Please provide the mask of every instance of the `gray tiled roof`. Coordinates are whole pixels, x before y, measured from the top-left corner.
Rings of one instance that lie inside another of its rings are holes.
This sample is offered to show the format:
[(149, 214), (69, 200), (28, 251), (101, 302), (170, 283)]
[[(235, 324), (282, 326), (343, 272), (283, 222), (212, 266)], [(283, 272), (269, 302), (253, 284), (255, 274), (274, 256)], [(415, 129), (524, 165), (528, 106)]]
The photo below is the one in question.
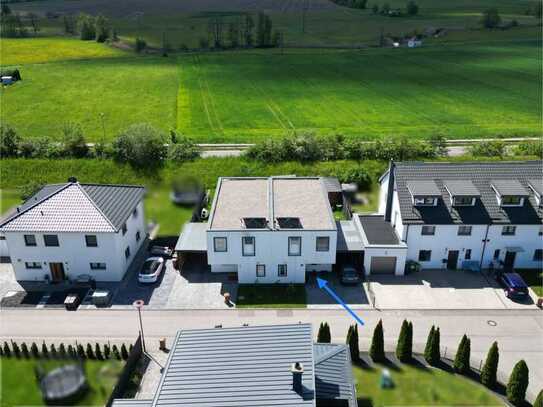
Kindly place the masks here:
[(539, 195), (543, 195), (543, 178), (539, 178), (539, 179), (534, 178), (532, 179), (528, 179), (528, 183)]
[(83, 232), (117, 232), (144, 196), (145, 189), (139, 186), (117, 185), (105, 185), (70, 183), (63, 184), (47, 185), (26, 201), (15, 211), (0, 224), (0, 228), (4, 231)]
[(369, 244), (384, 245), (394, 245), (399, 243), (399, 240), (391, 223), (384, 220), (384, 216), (366, 215), (356, 215), (358, 216)]
[[(310, 324), (183, 330), (179, 332), (172, 347), (157, 393), (153, 401), (153, 406), (236, 407), (255, 407), (270, 406), (292, 407), (315, 406), (315, 388), (312, 332)], [(299, 362), (304, 365), (303, 381), (304, 391), (301, 395), (292, 389), (291, 363)]]
[(479, 196), (480, 194), (478, 190), (473, 183), (469, 180), (444, 180), (443, 183), (447, 190), (454, 196)]
[(500, 180), (491, 179), (491, 184), (498, 193), (503, 196), (525, 196), (529, 195), (527, 189), (516, 179), (498, 179)]
[(410, 180), (407, 184), (408, 189), (413, 196), (436, 196), (440, 194), (439, 188), (437, 186), (434, 181), (430, 180)]
[[(496, 194), (491, 186), (492, 180), (516, 180), (525, 188), (529, 179), (541, 179), (543, 172), (543, 163), (539, 161), (525, 161), (521, 162), (474, 162), (452, 163), (431, 163), (409, 162), (394, 164), (395, 183), (399, 198), (403, 223), (450, 224), (488, 224), (492, 223), (511, 224), (541, 224), (543, 217), (542, 209), (538, 207), (532, 194), (526, 201), (523, 207), (500, 207), (497, 201)], [(444, 186), (444, 180), (470, 180), (480, 193), (480, 197), (476, 201), (475, 206), (451, 207), (449, 195)], [(439, 189), (441, 197), (436, 207), (413, 207), (407, 184), (417, 180), (424, 181), (434, 181)]]
[[(325, 344), (317, 343), (314, 346), (316, 391), (317, 399), (322, 400), (346, 400), (349, 407), (357, 407), (355, 387), (353, 381), (350, 353), (346, 345)], [(322, 405), (327, 405), (324, 401)]]

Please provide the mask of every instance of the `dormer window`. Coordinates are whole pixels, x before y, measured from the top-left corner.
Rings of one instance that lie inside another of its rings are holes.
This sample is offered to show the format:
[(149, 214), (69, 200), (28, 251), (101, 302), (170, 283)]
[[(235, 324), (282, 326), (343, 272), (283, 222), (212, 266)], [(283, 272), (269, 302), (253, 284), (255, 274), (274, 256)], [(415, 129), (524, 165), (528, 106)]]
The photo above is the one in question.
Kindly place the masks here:
[(480, 195), (478, 190), (473, 183), (469, 180), (444, 180), (443, 183), (449, 195), (451, 205), (456, 207), (461, 206), (475, 206), (476, 200)]
[(430, 180), (417, 180), (408, 182), (407, 187), (411, 195), (413, 205), (418, 206), (436, 206), (441, 193), (434, 181)]
[(528, 195), (527, 191), (524, 187), (518, 180), (512, 179), (505, 180), (491, 180), (491, 188), (495, 191), (498, 204), (502, 207), (523, 207), (525, 199)]
[(528, 181), (528, 185), (534, 194), (534, 197), (536, 202), (539, 207), (543, 207), (543, 179), (531, 179), (529, 180)]

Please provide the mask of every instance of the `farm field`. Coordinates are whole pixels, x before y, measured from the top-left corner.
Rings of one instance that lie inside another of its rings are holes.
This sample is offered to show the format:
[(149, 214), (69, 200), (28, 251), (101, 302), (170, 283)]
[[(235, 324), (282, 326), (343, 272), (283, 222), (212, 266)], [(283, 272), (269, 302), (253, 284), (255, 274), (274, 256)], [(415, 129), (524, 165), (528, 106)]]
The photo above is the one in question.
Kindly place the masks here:
[[(273, 20), (274, 28), (284, 33), (284, 40), (287, 45), (300, 46), (343, 46), (374, 45), (378, 43), (381, 31), (394, 35), (401, 35), (416, 30), (421, 32), (430, 27), (441, 27), (453, 31), (478, 27), (481, 12), (490, 7), (497, 7), (504, 22), (514, 20), (523, 25), (537, 25), (537, 19), (524, 13), (536, 4), (537, 0), (463, 0), (452, 2), (445, 0), (418, 0), (419, 14), (411, 17), (392, 18), (372, 14), (371, 7), (375, 4), (382, 7), (386, 2), (393, 8), (405, 8), (406, 0), (381, 0), (369, 1), (367, 10), (360, 10), (340, 7), (327, 0), (156, 0), (132, 0), (128, 2), (101, 0), (44, 0), (37, 2), (13, 3), (11, 7), (20, 13), (33, 12), (42, 16), (49, 12), (64, 14), (76, 14), (83, 12), (93, 14), (102, 13), (111, 18), (122, 41), (133, 42), (137, 36), (145, 39), (150, 46), (160, 47), (164, 34), (170, 47), (177, 49), (184, 45), (197, 48), (200, 39), (207, 37), (208, 17), (221, 16), (226, 24), (239, 18), (246, 13), (266, 12)], [(42, 32), (47, 35), (62, 33), (62, 18), (51, 18), (42, 20)]]
[[(24, 47), (12, 46), (2, 52), (2, 59), (20, 68), (23, 81), (0, 91), (2, 105), (1, 120), (17, 128), (22, 137), (48, 136), (59, 140), (61, 127), (67, 120), (80, 123), (90, 141), (101, 141), (104, 136), (101, 119), (104, 114), (105, 138), (109, 140), (132, 123), (149, 122), (165, 132), (176, 129), (200, 142), (252, 142), (294, 131), (309, 131), (325, 135), (341, 133), (347, 136), (368, 139), (404, 136), (423, 138), (438, 133), (450, 138), (471, 138), (505, 136), (532, 136), (541, 134), (541, 40), (510, 40), (429, 46), (417, 49), (315, 50), (277, 50), (174, 54), (169, 57), (143, 56), (112, 50), (112, 56), (102, 49), (90, 60), (82, 49), (80, 59), (57, 61), (58, 54), (52, 54), (53, 63), (28, 63), (31, 53)], [(535, 31), (530, 31), (531, 37), (537, 38)], [(48, 57), (35, 55), (43, 61)], [(108, 50), (108, 46), (93, 44)]]

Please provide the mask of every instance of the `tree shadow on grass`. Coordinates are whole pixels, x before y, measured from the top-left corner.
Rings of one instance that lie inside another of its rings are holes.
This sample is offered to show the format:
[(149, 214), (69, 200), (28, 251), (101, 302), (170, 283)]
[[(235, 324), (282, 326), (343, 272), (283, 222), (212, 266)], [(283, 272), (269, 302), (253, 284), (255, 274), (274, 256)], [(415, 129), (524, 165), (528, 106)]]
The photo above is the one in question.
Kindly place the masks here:
[(358, 407), (374, 407), (374, 405), (372, 399), (363, 397), (357, 399), (357, 403)]

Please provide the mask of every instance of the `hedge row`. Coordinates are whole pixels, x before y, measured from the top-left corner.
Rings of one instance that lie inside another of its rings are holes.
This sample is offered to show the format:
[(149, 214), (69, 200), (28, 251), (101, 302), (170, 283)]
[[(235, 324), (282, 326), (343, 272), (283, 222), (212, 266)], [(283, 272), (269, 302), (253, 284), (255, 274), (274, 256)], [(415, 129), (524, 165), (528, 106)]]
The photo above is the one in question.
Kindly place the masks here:
[(65, 346), (63, 342), (57, 347), (53, 344), (47, 345), (44, 341), (39, 348), (34, 341), (29, 347), (24, 341), (20, 344), (14, 341), (8, 342), (6, 340), (0, 348), (0, 356), (5, 357), (24, 358), (28, 359), (29, 357), (48, 359), (67, 359), (65, 358), (78, 359), (105, 360), (108, 359), (127, 360), (132, 349), (133, 345), (131, 344), (127, 347), (124, 343), (119, 347), (116, 345), (111, 346), (107, 344), (102, 345), (98, 343), (93, 344), (87, 343), (86, 345), (80, 344)]

